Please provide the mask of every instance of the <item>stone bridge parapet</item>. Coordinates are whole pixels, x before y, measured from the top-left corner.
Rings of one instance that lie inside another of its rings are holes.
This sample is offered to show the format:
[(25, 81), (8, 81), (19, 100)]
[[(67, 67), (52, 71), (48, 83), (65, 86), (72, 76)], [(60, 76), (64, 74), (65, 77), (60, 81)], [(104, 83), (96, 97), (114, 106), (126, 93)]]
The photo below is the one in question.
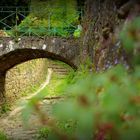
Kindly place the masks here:
[(54, 38), (45, 37), (47, 38), (28, 37), (18, 38), (16, 41), (15, 39), (8, 37), (4, 38), (0, 38), (0, 72), (3, 72), (20, 63), (24, 62), (28, 60), (39, 58), (47, 58), (54, 59), (62, 61), (66, 63), (74, 68), (77, 68), (79, 64), (79, 60), (78, 60), (80, 52), (80, 50), (78, 44), (78, 40), (74, 39)]

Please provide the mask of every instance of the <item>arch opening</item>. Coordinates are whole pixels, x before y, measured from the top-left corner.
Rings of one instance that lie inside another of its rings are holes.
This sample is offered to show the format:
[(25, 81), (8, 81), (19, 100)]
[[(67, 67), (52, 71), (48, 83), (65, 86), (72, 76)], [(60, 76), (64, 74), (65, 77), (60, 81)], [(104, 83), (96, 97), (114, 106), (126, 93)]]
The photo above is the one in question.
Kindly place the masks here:
[[(18, 67), (18, 66), (23, 64), (24, 66), (24, 63), (30, 63), (31, 61), (35, 61), (40, 59), (45, 60), (46, 58), (51, 60), (55, 60), (63, 62), (73, 69), (76, 69), (76, 66), (71, 62), (63, 57), (56, 54), (51, 53), (46, 51), (41, 50), (27, 49), (17, 49), (19, 50), (12, 51), (2, 56), (1, 55), (0, 62), (0, 74), (1, 72), (0, 79), (2, 80), (0, 83), (0, 84), (2, 91), (0, 91), (0, 98), (6, 98), (5, 95), (8, 96), (4, 93), (7, 91), (8, 88), (9, 91), (13, 89), (15, 89), (10, 85), (7, 86), (6, 84), (7, 82), (7, 73), (11, 70), (13, 69), (13, 72), (10, 72), (10, 74), (8, 74), (9, 80), (11, 76), (11, 78), (14, 78), (14, 75), (12, 74), (16, 73), (16, 71), (20, 70)], [(19, 75), (17, 79), (19, 79), (19, 81), (20, 81), (20, 77), (24, 76), (26, 81), (27, 77), (31, 78), (33, 76), (30, 76), (31, 73), (29, 72), (32, 72), (39, 75), (41, 73), (40, 68), (41, 67), (34, 67), (34, 71), (31, 66), (32, 65), (27, 65), (29, 66), (28, 70), (29, 68), (30, 70), (30, 66), (32, 71), (28, 71), (27, 75), (23, 74), (22, 76)], [(24, 83), (20, 82), (18, 82), (18, 80), (14, 81), (14, 79), (12, 83), (16, 82), (17, 83), (13, 85), (19, 84), (18, 85), (22, 85)], [(13, 92), (12, 90), (13, 96), (13, 97), (17, 97), (16, 90), (14, 90)], [(42, 73), (46, 75), (47, 73), (47, 69), (44, 64), (45, 71)], [(20, 93), (20, 88), (17, 87), (17, 90), (18, 88)], [(42, 76), (35, 76), (41, 78)], [(11, 83), (10, 79), (8, 82), (9, 83)], [(23, 86), (26, 87), (27, 87), (27, 85)], [(35, 71), (39, 71), (38, 73)], [(35, 78), (36, 80), (34, 81), (37, 81), (37, 79)], [(41, 81), (43, 80), (38, 80)], [(35, 84), (30, 84), (33, 85)], [(11, 98), (10, 95), (9, 97)], [(23, 79), (22, 81), (24, 81)]]
[[(72, 68), (66, 64), (62, 62), (58, 61), (56, 61), (44, 58), (38, 58), (40, 59), (35, 59), (28, 61), (25, 62), (15, 66), (7, 71), (6, 73), (5, 80), (5, 95), (6, 101), (8, 104), (12, 104), (17, 100), (25, 96), (29, 97), (35, 94), (38, 94), (38, 90), (40, 95), (43, 91), (41, 90), (46, 90), (47, 88), (46, 96), (48, 93), (48, 88), (50, 89), (50, 85), (49, 88), (47, 85), (51, 83), (52, 88), (54, 88), (56, 85), (57, 81), (58, 83), (62, 82), (60, 80), (61, 78), (64, 79), (66, 78), (68, 73), (70, 72)], [(48, 77), (50, 77), (49, 83), (48, 81)], [(52, 74), (49, 73), (50, 69)], [(56, 83), (54, 83), (54, 79), (56, 82)], [(47, 82), (48, 84), (45, 83)]]
[(18, 49), (14, 51), (12, 51), (10, 52), (2, 56), (1, 55), (0, 62), (0, 72), (5, 72), (15, 66), (19, 64), (33, 59), (42, 58), (46, 58), (54, 60), (58, 60), (63, 62), (67, 64), (72, 67), (72, 68), (76, 70), (77, 68), (78, 67), (69, 60), (69, 59), (54, 53), (43, 50), (35, 49)]

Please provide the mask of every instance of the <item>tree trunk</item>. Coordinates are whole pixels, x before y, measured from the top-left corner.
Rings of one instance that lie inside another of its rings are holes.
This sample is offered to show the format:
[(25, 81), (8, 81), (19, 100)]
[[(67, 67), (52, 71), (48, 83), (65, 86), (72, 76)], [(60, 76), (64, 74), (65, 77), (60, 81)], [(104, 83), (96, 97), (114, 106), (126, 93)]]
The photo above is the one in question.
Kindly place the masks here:
[(5, 75), (7, 74), (3, 73), (0, 73), (0, 105), (2, 105), (5, 101)]
[(129, 13), (131, 8), (133, 7), (136, 2), (135, 0), (86, 0), (85, 7), (85, 15), (83, 21), (83, 32), (84, 34), (82, 38), (83, 45), (82, 52), (82, 56), (85, 55), (90, 58), (90, 61), (94, 64), (94, 68), (98, 71), (99, 70), (103, 70), (107, 69), (113, 65), (117, 64), (122, 62), (127, 63), (125, 60), (124, 50), (121, 47), (121, 42), (119, 41), (118, 32), (123, 24)]

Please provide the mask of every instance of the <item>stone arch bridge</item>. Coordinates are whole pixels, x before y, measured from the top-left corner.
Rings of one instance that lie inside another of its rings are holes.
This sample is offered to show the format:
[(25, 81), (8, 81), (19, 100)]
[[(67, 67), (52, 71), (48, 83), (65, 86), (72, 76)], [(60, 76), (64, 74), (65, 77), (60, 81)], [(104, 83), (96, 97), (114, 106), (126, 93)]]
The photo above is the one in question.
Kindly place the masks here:
[(0, 99), (3, 99), (5, 95), (5, 77), (7, 70), (8, 70), (18, 64), (25, 62), (29, 60), (40, 58), (48, 58), (62, 61), (66, 63), (75, 69), (78, 67), (79, 63), (80, 47), (79, 49), (78, 43), (78, 39), (68, 38), (70, 39), (60, 38), (52, 38), (48, 37), (44, 38), (30, 37), (24, 37), (16, 39), (9, 37), (1, 37), (0, 40)]

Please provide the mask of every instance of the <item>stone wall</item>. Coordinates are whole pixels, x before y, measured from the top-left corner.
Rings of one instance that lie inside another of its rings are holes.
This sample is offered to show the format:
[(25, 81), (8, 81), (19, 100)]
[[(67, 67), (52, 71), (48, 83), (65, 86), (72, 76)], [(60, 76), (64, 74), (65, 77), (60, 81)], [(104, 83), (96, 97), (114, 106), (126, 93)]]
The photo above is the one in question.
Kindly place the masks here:
[(5, 84), (5, 88), (6, 92), (5, 97), (6, 95), (6, 100), (8, 104), (14, 101), (20, 97), (25, 95), (30, 94), (36, 91), (39, 86), (45, 81), (47, 74), (47, 59), (43, 59), (44, 58), (40, 59), (36, 59), (29, 61), (23, 63), (18, 65), (7, 71), (6, 75)]

